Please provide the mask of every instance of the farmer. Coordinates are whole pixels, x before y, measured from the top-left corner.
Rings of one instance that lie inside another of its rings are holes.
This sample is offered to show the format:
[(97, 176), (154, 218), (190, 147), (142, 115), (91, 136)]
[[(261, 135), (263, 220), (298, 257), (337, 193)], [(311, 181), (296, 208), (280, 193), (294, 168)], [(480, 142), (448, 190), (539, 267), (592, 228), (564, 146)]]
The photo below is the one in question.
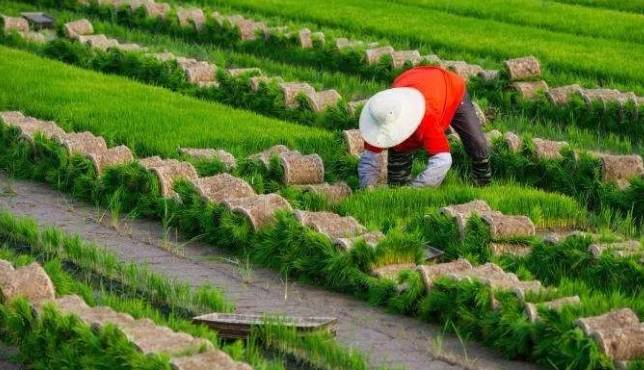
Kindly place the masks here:
[[(450, 125), (460, 137), (467, 153), (472, 160), (474, 182), (478, 185), (485, 186), (491, 182), (491, 170), (488, 145), (484, 136), (481, 123), (476, 114), (471, 100), (466, 91), (465, 81), (458, 75), (437, 67), (424, 66), (411, 69), (401, 74), (393, 83), (393, 88), (380, 92), (369, 99), (362, 110), (359, 122), (361, 134), (365, 142), (365, 150), (361, 156), (358, 168), (361, 187), (370, 187), (378, 184), (382, 166), (378, 154), (388, 149), (388, 183), (398, 185), (410, 184), (419, 187), (437, 187), (442, 183), (452, 163), (448, 139), (445, 132)], [(411, 175), (414, 152), (422, 148), (430, 155), (426, 169), (413, 180)]]

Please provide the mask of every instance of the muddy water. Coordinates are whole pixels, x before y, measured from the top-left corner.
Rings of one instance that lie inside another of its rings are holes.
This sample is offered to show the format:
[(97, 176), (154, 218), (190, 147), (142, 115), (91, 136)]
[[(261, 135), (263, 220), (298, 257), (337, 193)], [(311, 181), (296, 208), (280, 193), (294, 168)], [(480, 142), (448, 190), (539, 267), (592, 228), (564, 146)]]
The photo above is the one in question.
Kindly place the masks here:
[[(289, 315), (331, 316), (339, 319), (338, 341), (347, 347), (355, 348), (368, 355), (373, 366), (400, 367), (408, 369), (454, 370), (467, 368), (521, 370), (538, 369), (533, 365), (505, 360), (499, 355), (471, 342), (462, 343), (454, 336), (447, 335), (442, 338), (442, 328), (413, 319), (388, 314), (351, 297), (286, 280), (276, 272), (246, 264), (205, 244), (183, 241), (176, 233), (165, 233), (159, 222), (140, 220), (112, 220), (111, 215), (103, 210), (78, 202), (42, 184), (12, 180), (0, 172), (0, 206), (17, 215), (26, 215), (35, 218), (42, 226), (53, 225), (67, 232), (79, 234), (82, 238), (114, 252), (124, 260), (148, 265), (152, 270), (195, 286), (206, 284), (221, 288), (229, 299), (235, 301), (239, 313), (271, 313)], [(441, 350), (435, 351), (439, 341)]]

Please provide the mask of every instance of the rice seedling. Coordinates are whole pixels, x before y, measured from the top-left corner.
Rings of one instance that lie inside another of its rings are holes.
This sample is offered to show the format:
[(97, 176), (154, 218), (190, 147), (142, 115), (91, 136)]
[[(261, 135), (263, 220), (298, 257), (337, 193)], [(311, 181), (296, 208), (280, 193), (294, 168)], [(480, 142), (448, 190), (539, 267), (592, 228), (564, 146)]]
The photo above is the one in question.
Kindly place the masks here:
[[(462, 51), (476, 55), (472, 60), (501, 59), (533, 54), (545, 61), (551, 70), (563, 73), (574, 73), (595, 78), (599, 80), (606, 79), (626, 83), (636, 88), (636, 84), (627, 81), (642, 81), (641, 72), (631, 66), (632, 56), (640, 52), (634, 44), (621, 41), (597, 39), (557, 33), (541, 29), (501, 23), (493, 20), (481, 19), (450, 14), (441, 11), (428, 9), (418, 12), (416, 6), (397, 4), (380, 0), (376, 6), (358, 1), (344, 2), (329, 0), (321, 7), (309, 7), (297, 1), (255, 1), (201, 0), (196, 3), (218, 7), (224, 6), (256, 13), (337, 28), (357, 33), (365, 33), (410, 44), (457, 52)], [(566, 49), (564, 45), (576, 44), (575, 52)], [(478, 30), (475, 34), (467, 33), (467, 37), (463, 37), (464, 30)], [(499, 35), (512, 35), (512, 38), (499, 39)], [(410, 20), (402, 14), (415, 14)], [(392, 15), (399, 15), (399, 21), (392, 20)], [(599, 65), (599, 60), (606, 61), (608, 64)]]
[[(478, 2), (466, 0), (452, 1), (404, 0), (385, 0), (389, 2), (413, 6), (422, 9), (429, 9), (455, 15), (493, 21), (562, 33), (588, 36), (603, 39), (610, 39), (631, 42), (640, 42), (643, 35), (629, 32), (629, 28), (634, 27), (641, 22), (641, 16), (617, 11), (608, 11), (604, 9), (597, 9), (567, 5), (565, 1), (549, 3), (517, 0), (511, 1), (493, 1), (484, 5)], [(606, 22), (610, 18), (614, 26), (609, 28)]]
[[(369, 228), (386, 231), (386, 238), (374, 246), (359, 241), (348, 251), (340, 250), (331, 239), (302, 225), (290, 211), (278, 212), (275, 223), (258, 230), (246, 218), (212, 202), (204, 201), (187, 181), (174, 184), (179, 202), (161, 198), (161, 184), (152, 174), (136, 163), (112, 167), (100, 177), (85, 158), (67, 155), (59, 146), (39, 136), (32, 147), (18, 142), (16, 132), (2, 125), (0, 129), (0, 165), (12, 169), (17, 177), (37, 179), (115, 212), (161, 219), (168, 241), (172, 230), (179, 230), (227, 249), (244, 260), (242, 270), (253, 262), (274, 268), (282, 273), (287, 296), (289, 279), (297, 279), (355, 295), (375, 305), (442, 324), (463, 339), (476, 339), (503, 352), (508, 358), (525, 359), (554, 368), (610, 368), (614, 366), (594, 341), (572, 325), (575, 318), (604, 313), (613, 308), (628, 307), (642, 315), (642, 265), (634, 258), (606, 254), (593, 259), (588, 250), (590, 239), (572, 238), (557, 246), (548, 245), (535, 236), (501, 239), (528, 247), (528, 253), (521, 257), (493, 254), (490, 245), (493, 238), (490, 224), (473, 215), (461, 235), (455, 222), (436, 210), (442, 206), (483, 198), (495, 209), (507, 214), (528, 215), (539, 230), (579, 228), (606, 230), (615, 225), (626, 235), (637, 235), (641, 229), (643, 182), (636, 179), (626, 191), (600, 180), (599, 159), (567, 150), (557, 160), (536, 160), (534, 144), (526, 138), (523, 153), (512, 153), (501, 145), (494, 150), (495, 171), (502, 181), (482, 190), (462, 184), (470, 169), (460, 146), (454, 146), (455, 172), (441, 189), (380, 189), (358, 192), (335, 206), (280, 184), (284, 171), (275, 158), (265, 167), (245, 160), (233, 174), (248, 178), (257, 193), (278, 191), (300, 208), (330, 210), (356, 217)], [(324, 179), (343, 179), (355, 185), (355, 159), (348, 159), (336, 137), (329, 132), (267, 119), (109, 76), (102, 76), (37, 58), (30, 54), (0, 47), (0, 54), (7, 56), (0, 64), (0, 81), (9, 88), (0, 90), (0, 105), (58, 121), (69, 130), (87, 129), (106, 136), (109, 142), (129, 144), (139, 156), (159, 154), (177, 158), (177, 148), (187, 145), (221, 147), (243, 157), (280, 142), (307, 153), (318, 152), (330, 165)], [(38, 231), (30, 221), (14, 220), (0, 211), (0, 233), (8, 242), (27, 244), (34, 255), (48, 259), (46, 268), (61, 291), (92, 293), (65, 275), (61, 260), (78, 268), (76, 276), (101, 292), (100, 299), (139, 315), (153, 318), (158, 307), (172, 307), (172, 311), (211, 308), (229, 309), (215, 290), (201, 288), (196, 296), (184, 285), (172, 284), (136, 265), (122, 263), (90, 246), (53, 230)], [(578, 294), (584, 303), (568, 310), (541, 312), (543, 321), (529, 321), (521, 300), (507, 292), (500, 292), (476, 281), (441, 280), (429, 291), (418, 272), (409, 269), (392, 278), (376, 278), (374, 269), (392, 264), (421, 263), (426, 245), (441, 246), (444, 262), (464, 257), (476, 264), (493, 261), (524, 279), (538, 279), (554, 290), (538, 295), (526, 295), (529, 301), (558, 298), (560, 294)], [(290, 332), (257, 334), (284, 354), (305, 351), (314, 365), (332, 368), (364, 368), (364, 360), (326, 344), (327, 338), (294, 339)], [(155, 110), (111, 93), (110, 89), (118, 89), (140, 99), (155, 100), (170, 106), (154, 105)], [(74, 61), (85, 53), (69, 43), (56, 52)], [(114, 288), (147, 301), (111, 298), (109, 291)], [(93, 86), (95, 94), (86, 98), (69, 87)], [(207, 175), (221, 171), (221, 165), (202, 163), (201, 172)], [(48, 81), (48, 88), (37, 86), (30, 74), (38, 72), (39, 81)], [(628, 151), (629, 142), (616, 140), (610, 145)], [(603, 240), (614, 240), (616, 235), (604, 231)], [(183, 327), (171, 316), (165, 319), (175, 327)], [(244, 352), (243, 348), (232, 345), (229, 352)], [(505, 183), (510, 178), (522, 185)]]

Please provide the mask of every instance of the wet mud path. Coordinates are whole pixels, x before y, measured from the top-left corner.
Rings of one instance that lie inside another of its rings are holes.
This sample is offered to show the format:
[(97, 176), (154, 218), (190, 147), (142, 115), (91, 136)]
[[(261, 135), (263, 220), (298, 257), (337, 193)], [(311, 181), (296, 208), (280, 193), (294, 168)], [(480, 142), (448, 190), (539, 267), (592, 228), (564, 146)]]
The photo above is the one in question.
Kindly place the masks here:
[[(286, 280), (274, 271), (255, 266), (251, 266), (206, 244), (182, 241), (180, 235), (165, 232), (158, 221), (120, 219), (115, 227), (109, 212), (72, 200), (66, 195), (50, 189), (44, 184), (14, 180), (0, 172), (0, 206), (14, 214), (34, 217), (41, 226), (53, 225), (69, 233), (78, 234), (84, 239), (114, 252), (123, 260), (147, 265), (151, 270), (195, 286), (206, 284), (221, 288), (228, 299), (235, 302), (239, 313), (271, 313), (292, 315), (328, 316), (337, 317), (339, 322), (337, 338), (343, 346), (355, 348), (368, 355), (373, 366), (400, 367), (411, 370), (503, 369), (522, 370), (539, 369), (534, 365), (504, 360), (500, 355), (471, 342), (462, 343), (453, 335), (443, 335), (441, 327), (413, 319), (390, 314), (349, 296)], [(436, 350), (438, 341), (442, 350)]]

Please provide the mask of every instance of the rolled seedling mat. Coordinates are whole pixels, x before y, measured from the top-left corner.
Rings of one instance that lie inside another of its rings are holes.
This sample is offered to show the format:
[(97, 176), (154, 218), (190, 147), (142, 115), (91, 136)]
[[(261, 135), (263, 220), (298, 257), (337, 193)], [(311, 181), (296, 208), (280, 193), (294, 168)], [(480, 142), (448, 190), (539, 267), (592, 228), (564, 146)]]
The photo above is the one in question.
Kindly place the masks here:
[(362, 137), (359, 129), (353, 129), (351, 130), (347, 130), (343, 131), (343, 134), (349, 154), (357, 156), (360, 156), (364, 150), (364, 141)]
[(19, 17), (13, 17), (4, 15), (0, 15), (3, 21), (5, 34), (13, 31), (18, 32), (29, 32), (29, 25), (27, 20), (23, 18)]
[(171, 358), (170, 362), (172, 366), (172, 369), (180, 370), (201, 369), (206, 369), (211, 368), (214, 364), (218, 368), (225, 369), (248, 370), (252, 370), (252, 368), (247, 364), (239, 362), (235, 362), (228, 354), (220, 350), (209, 349), (209, 350), (188, 356), (176, 357)]
[(484, 70), (480, 72), (479, 71), (478, 75), (481, 79), (487, 82), (490, 82), (496, 80), (500, 77), (500, 72), (497, 70)]
[[(132, 331), (134, 326), (145, 326), (145, 330), (149, 328), (154, 331), (152, 324), (146, 321), (137, 321), (131, 315), (119, 313), (108, 307), (96, 306), (98, 307), (89, 307), (74, 313), (77, 316), (84, 322), (93, 329), (98, 330), (108, 325), (114, 325), (120, 328), (130, 328)], [(129, 334), (134, 334), (130, 330)], [(134, 341), (135, 337), (130, 340)]]
[(208, 343), (205, 339), (199, 338), (195, 338), (188, 334), (175, 332), (166, 327), (155, 326), (135, 327), (126, 326), (121, 328), (125, 335), (133, 340), (130, 340), (138, 350), (144, 354), (148, 355), (161, 352), (168, 353), (179, 353), (197, 349), (202, 346), (212, 351), (212, 345)]
[(492, 146), (495, 139), (502, 138), (503, 134), (498, 130), (495, 129), (484, 133), (485, 138), (488, 145), (488, 146)]
[(494, 239), (514, 237), (532, 236), (536, 234), (535, 226), (530, 218), (526, 216), (506, 215), (499, 212), (487, 212), (481, 215), (481, 219), (489, 225), (491, 236)]
[(174, 182), (179, 179), (189, 180), (197, 180), (198, 175), (192, 164), (186, 162), (182, 162), (174, 160), (163, 160), (162, 163), (151, 166), (149, 170), (156, 175), (159, 181), (161, 189), (161, 196), (164, 198), (169, 198), (175, 195), (173, 189)]
[(601, 153), (592, 153), (601, 159), (602, 163), (602, 179), (605, 181), (625, 181), (635, 177), (640, 177), (644, 175), (644, 162), (641, 156), (637, 155), (613, 155)]
[(348, 107), (348, 111), (350, 115), (355, 115), (358, 113), (360, 113), (368, 100), (369, 99), (365, 99), (361, 100), (353, 101), (347, 103)]
[(255, 40), (257, 36), (256, 33), (256, 26), (254, 21), (247, 19), (240, 15), (230, 15), (227, 19), (233, 26), (239, 30), (241, 39), (242, 41)]
[(595, 332), (601, 332), (613, 330), (619, 328), (624, 328), (638, 326), (640, 325), (640, 320), (636, 313), (626, 307), (622, 309), (614, 309), (605, 314), (599, 316), (580, 318), (575, 321), (575, 325), (581, 328), (586, 335), (591, 335)]
[(507, 132), (504, 137), (506, 143), (511, 152), (516, 153), (518, 153), (521, 149), (523, 144), (522, 140), (519, 136), (512, 132)]
[(623, 106), (628, 103), (637, 101), (637, 97), (634, 93), (630, 92), (625, 93), (618, 90), (612, 89), (581, 89), (576, 92), (584, 99), (584, 100), (588, 106), (591, 106), (594, 102), (599, 101), (601, 102), (603, 107), (606, 108), (608, 103), (612, 102), (616, 102)]
[(130, 7), (130, 10), (133, 12), (142, 7), (147, 0), (128, 0), (127, 3)]
[(556, 141), (546, 140), (538, 138), (534, 138), (533, 143), (535, 150), (536, 157), (539, 159), (559, 159), (563, 158), (561, 150), (569, 146), (567, 142), (563, 141)]
[(310, 227), (314, 230), (332, 239), (339, 238), (347, 238), (356, 237), (364, 234), (368, 231), (365, 227), (352, 217), (343, 217), (337, 214), (330, 212), (316, 212), (297, 210), (293, 214), (303, 226)]
[(106, 52), (110, 48), (118, 46), (119, 44), (117, 40), (108, 38), (102, 34), (97, 35), (82, 35), (78, 36), (79, 42), (90, 45), (92, 48), (101, 50)]
[(517, 82), (512, 83), (511, 87), (519, 93), (523, 98), (528, 99), (532, 99), (537, 98), (540, 92), (547, 92), (549, 89), (547, 83), (542, 80), (537, 81)]
[(259, 90), (262, 84), (264, 84), (268, 85), (272, 83), (278, 83), (278, 84), (283, 82), (283, 79), (280, 77), (258, 76), (255, 76), (250, 79), (250, 84), (251, 88), (254, 92), (259, 91)]
[(118, 49), (124, 52), (136, 52), (143, 51), (147, 50), (147, 49), (135, 43), (127, 43), (125, 44), (119, 44), (115, 47)]
[(225, 17), (217, 11), (215, 11), (211, 13), (211, 18), (220, 26), (225, 26), (223, 25), (227, 22), (226, 17)]
[(311, 30), (307, 28), (303, 28), (305, 29), (301, 29), (298, 33), (298, 37), (300, 45), (303, 48), (311, 48), (313, 47), (312, 34)]
[(143, 4), (145, 12), (148, 17), (166, 19), (167, 16), (171, 9), (170, 5), (166, 3), (157, 3), (152, 1), (148, 1)]
[(97, 4), (100, 6), (104, 6), (119, 7), (122, 5), (127, 3), (127, 0), (97, 0)]
[(511, 292), (516, 295), (519, 299), (524, 300), (527, 294), (530, 293), (537, 294), (543, 290), (542, 286), (540, 281), (536, 280), (524, 281), (515, 281), (508, 279), (491, 279), (488, 283), (491, 287), (495, 289), (506, 290)]
[(613, 360), (627, 361), (641, 359), (644, 355), (644, 325), (640, 323), (631, 327), (619, 328), (613, 330), (597, 331), (592, 334), (600, 349), (603, 353)]
[(341, 51), (346, 48), (354, 49), (357, 48), (363, 48), (365, 45), (364, 41), (358, 40), (349, 40), (345, 38), (340, 38), (336, 40), (336, 46), (339, 51)]
[(581, 90), (581, 86), (574, 84), (554, 88), (550, 88), (546, 93), (550, 101), (555, 105), (559, 106), (568, 104), (573, 95), (577, 94)]
[(301, 184), (319, 184), (324, 182), (324, 164), (321, 157), (316, 154), (306, 155), (302, 155), (296, 152), (280, 153), (280, 160), (284, 173), (283, 182), (288, 185)]
[(90, 307), (86, 303), (80, 296), (74, 294), (72, 295), (65, 295), (56, 299), (51, 301), (52, 305), (62, 312), (65, 313), (74, 313), (89, 309)]
[(337, 106), (341, 98), (340, 94), (334, 89), (326, 90), (320, 92), (309, 94), (305, 92), (305, 95), (313, 111), (317, 113), (323, 112), (326, 108), (333, 107)]
[(25, 117), (25, 118), (14, 120), (11, 126), (17, 127), (20, 132), (20, 139), (24, 139), (33, 144), (36, 134), (40, 133), (47, 138), (51, 139), (51, 138), (65, 135), (65, 133), (54, 121), (43, 121), (29, 117)]
[(588, 251), (592, 255), (594, 259), (599, 259), (603, 253), (607, 252), (611, 252), (612, 255), (618, 257), (624, 257), (635, 256), (644, 254), (644, 250), (641, 243), (637, 240), (629, 240), (624, 242), (602, 243), (594, 243), (589, 246)]
[(476, 115), (482, 125), (488, 124), (487, 123), (488, 121), (486, 116), (485, 113), (476, 102), (472, 102), (473, 106), (475, 110)]
[(367, 65), (374, 65), (379, 63), (383, 57), (387, 55), (393, 58), (394, 50), (393, 46), (386, 46), (384, 47), (365, 49), (365, 56)]
[(492, 242), (489, 247), (492, 255), (497, 256), (505, 255), (505, 254), (514, 256), (518, 257), (522, 257), (528, 255), (531, 251), (531, 247), (525, 244), (505, 243)]
[(429, 265), (420, 265), (416, 268), (420, 273), (426, 288), (429, 290), (433, 288), (434, 281), (443, 276), (451, 273), (460, 272), (472, 269), (472, 264), (467, 260), (463, 259), (459, 259), (452, 262)]
[(304, 192), (309, 192), (322, 195), (332, 204), (338, 204), (344, 199), (352, 195), (352, 190), (346, 183), (342, 182), (332, 184), (326, 183), (318, 184), (314, 184), (300, 185), (299, 188)]
[(189, 68), (186, 72), (189, 82), (206, 82), (215, 81), (216, 77), (216, 65), (205, 62), (197, 62)]
[(23, 32), (19, 33), (20, 36), (26, 40), (30, 41), (31, 42), (41, 44), (45, 44), (47, 41), (44, 34), (37, 32), (31, 31), (27, 31), (29, 32)]
[(374, 248), (378, 245), (377, 244), (385, 238), (384, 234), (380, 231), (376, 230), (355, 237), (349, 238), (339, 238), (335, 239), (335, 243), (341, 250), (348, 251), (353, 248), (356, 243), (363, 240), (368, 245)]
[(228, 75), (232, 77), (236, 77), (248, 75), (261, 75), (263, 74), (260, 68), (252, 67), (254, 68), (239, 68), (227, 69), (226, 71)]
[(512, 81), (516, 81), (536, 78), (541, 75), (541, 69), (539, 61), (533, 56), (525, 57), (507, 60), (503, 63), (507, 71), (509, 79)]
[(255, 231), (264, 226), (273, 224), (276, 220), (273, 214), (279, 210), (292, 210), (291, 206), (285, 199), (278, 195), (273, 193), (265, 195), (257, 195), (248, 197), (228, 200), (223, 203), (230, 211), (244, 215), (248, 219)]
[(476, 65), (465, 63), (454, 63), (449, 66), (449, 69), (458, 75), (466, 81), (469, 81), (473, 77), (478, 75), (484, 71), (482, 67), (478, 65)]
[(418, 50), (405, 50), (401, 51), (394, 51), (392, 55), (392, 59), (393, 67), (396, 69), (404, 67), (406, 63), (410, 63), (413, 66), (419, 64), (422, 60), (421, 56)]
[(15, 297), (22, 296), (33, 302), (47, 300), (51, 300), (55, 298), (55, 288), (51, 280), (43, 268), (35, 262), (22, 268), (14, 269), (8, 261), (3, 261), (1, 264), (0, 290), (5, 301), (7, 301)]
[(164, 53), (159, 53), (151, 54), (153, 57), (162, 62), (166, 62), (172, 60), (179, 60), (173, 53), (169, 52), (162, 52)]
[(456, 270), (447, 272), (444, 276), (456, 281), (464, 281), (462, 280), (470, 281), (473, 279), (483, 280), (488, 279), (500, 279), (498, 280), (508, 279), (508, 275), (506, 274), (504, 270), (497, 265), (493, 263), (484, 263), (486, 264), (468, 269)]
[(93, 154), (107, 151), (107, 146), (103, 137), (98, 137), (89, 132), (82, 132), (78, 133), (68, 133), (53, 137), (53, 139), (57, 141), (66, 148), (68, 154), (73, 154), (77, 153), (83, 155)]
[(89, 35), (94, 33), (93, 27), (90, 21), (85, 19), (78, 20), (66, 23), (63, 27), (65, 35), (68, 38), (74, 39), (82, 35)]
[(441, 64), (439, 63), (443, 61), (441, 59), (438, 55), (434, 54), (430, 54), (421, 57), (422, 61), (429, 64), (436, 65)]
[(218, 158), (217, 150), (210, 148), (202, 149), (204, 148), (179, 148), (179, 153), (193, 158), (197, 160), (213, 160)]
[(322, 45), (325, 45), (326, 41), (326, 37), (324, 33), (322, 32), (313, 32), (311, 35), (312, 40), (314, 43), (318, 43)]
[(569, 297), (565, 297), (546, 302), (534, 303), (526, 303), (524, 307), (525, 307), (525, 311), (528, 317), (531, 322), (535, 322), (539, 320), (538, 306), (543, 306), (549, 309), (554, 310), (559, 310), (563, 307), (569, 305), (579, 305), (581, 301), (580, 300), (579, 296), (571, 296)]
[(588, 235), (587, 233), (579, 230), (571, 230), (567, 231), (557, 231), (549, 233), (543, 237), (543, 241), (549, 244), (558, 244), (563, 241), (569, 237), (574, 236), (583, 237)]
[(205, 15), (202, 9), (196, 8), (184, 9), (186, 8), (177, 8), (177, 16), (180, 26), (184, 28), (195, 26), (194, 27), (197, 31), (201, 31), (205, 25)]
[(107, 167), (133, 162), (135, 157), (127, 146), (123, 145), (108, 149), (106, 151), (95, 153), (90, 153), (87, 155), (93, 163), (97, 174), (103, 174)]
[(252, 160), (259, 160), (267, 167), (269, 166), (271, 158), (274, 156), (278, 156), (283, 153), (291, 152), (286, 146), (282, 145), (276, 145), (262, 152), (255, 154), (248, 158)]
[(3, 111), (5, 112), (0, 112), (0, 118), (5, 124), (12, 125), (13, 123), (25, 118), (25, 117), (21, 112), (17, 111)]
[(299, 104), (297, 100), (298, 95), (301, 93), (305, 95), (310, 99), (311, 96), (315, 97), (316, 91), (312, 86), (307, 83), (280, 83), (279, 85), (284, 95), (284, 103), (287, 109), (292, 109), (297, 108)]
[(467, 223), (474, 213), (478, 214), (479, 216), (487, 212), (492, 212), (491, 208), (484, 201), (477, 200), (460, 205), (454, 205), (442, 208), (439, 210), (441, 213), (453, 218), (457, 226), (460, 238), (464, 238)]
[(490, 207), (485, 201), (481, 200), (475, 200), (470, 202), (461, 204), (447, 206), (439, 209), (440, 213), (448, 216), (454, 218), (460, 215), (468, 218), (474, 213), (480, 214), (493, 211)]
[(256, 195), (254, 189), (244, 180), (225, 173), (207, 177), (201, 178), (191, 181), (203, 200), (207, 200), (217, 204), (230, 200), (249, 197)]
[(143, 167), (149, 170), (153, 167), (161, 165), (165, 162), (164, 161), (161, 157), (157, 156), (150, 156), (152, 157), (147, 157), (139, 160), (139, 164)]
[(416, 265), (412, 263), (403, 263), (399, 264), (395, 264), (383, 266), (373, 269), (371, 272), (372, 275), (380, 279), (387, 279), (396, 280), (400, 272), (407, 270), (415, 270)]

